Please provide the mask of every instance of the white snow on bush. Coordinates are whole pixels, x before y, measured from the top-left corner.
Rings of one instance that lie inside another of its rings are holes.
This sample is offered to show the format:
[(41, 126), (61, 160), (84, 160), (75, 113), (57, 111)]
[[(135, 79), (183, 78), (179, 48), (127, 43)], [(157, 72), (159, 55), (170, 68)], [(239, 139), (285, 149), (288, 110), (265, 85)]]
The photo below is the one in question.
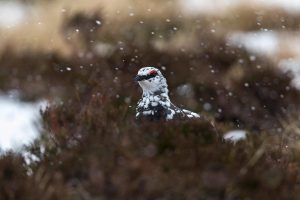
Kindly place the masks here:
[(5, 151), (10, 150), (17, 151), (24, 145), (28, 145), (38, 136), (41, 129), (41, 125), (39, 123), (41, 118), (40, 113), (40, 109), (44, 109), (48, 103), (46, 101), (42, 101), (34, 103), (21, 102), (21, 101), (14, 97), (0, 95), (0, 147), (1, 151)]
[(245, 140), (246, 138), (246, 131), (244, 130), (233, 130), (231, 131), (230, 131), (224, 134), (223, 138), (225, 139), (223, 140), (229, 141), (235, 143), (241, 140)]

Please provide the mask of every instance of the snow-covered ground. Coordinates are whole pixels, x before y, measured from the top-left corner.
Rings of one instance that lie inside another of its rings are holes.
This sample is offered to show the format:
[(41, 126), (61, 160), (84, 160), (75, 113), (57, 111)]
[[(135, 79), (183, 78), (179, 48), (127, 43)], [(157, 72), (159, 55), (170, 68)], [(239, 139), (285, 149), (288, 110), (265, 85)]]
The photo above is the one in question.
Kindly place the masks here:
[[(237, 47), (244, 48), (250, 53), (253, 54), (253, 59), (256, 56), (266, 56), (274, 62), (274, 66), (279, 67), (284, 73), (290, 73), (293, 79), (292, 83), (294, 87), (298, 88), (300, 90), (300, 39), (299, 32), (287, 31), (284, 26), (283, 26), (281, 31), (275, 31), (264, 29), (263, 28), (259, 31), (253, 32), (233, 32), (229, 34), (227, 40), (229, 45), (232, 45)], [(280, 0), (208, 0), (179, 0), (179, 5), (180, 7), (186, 15), (208, 14), (217, 15), (228, 14), (228, 10), (242, 6), (258, 10), (277, 8), (282, 9), (291, 14), (299, 14), (300, 10), (300, 0), (286, 0), (288, 1)]]
[(268, 31), (261, 31), (259, 32), (235, 32), (229, 35), (228, 37), (228, 41), (230, 45), (233, 45), (238, 47), (247, 49), (249, 52), (261, 55), (272, 56), (273, 56), (278, 53), (279, 47), (279, 38), (277, 33), (276, 32)]
[(261, 8), (280, 8), (286, 11), (286, 12), (298, 14), (300, 10), (300, 1), (298, 0), (179, 0), (180, 6), (185, 13), (188, 14), (206, 13), (210, 13), (219, 14), (226, 10), (237, 6), (242, 5)]
[(229, 45), (233, 45), (241, 48), (245, 48), (249, 52), (255, 55), (262, 55), (267, 57), (274, 61), (275, 65), (285, 73), (290, 73), (293, 79), (291, 84), (296, 88), (300, 90), (300, 49), (299, 45), (300, 41), (299, 33), (293, 32), (286, 32), (282, 33), (274, 31), (264, 30), (263, 31), (253, 32), (236, 32), (229, 34), (227, 41)]
[(15, 1), (0, 1), (0, 28), (10, 28), (20, 24), (25, 21), (26, 17), (26, 16), (28, 13), (28, 6), (25, 6), (25, 5)]
[(229, 34), (227, 39), (229, 44), (247, 49), (249, 52), (270, 57), (271, 58), (280, 58), (284, 56), (300, 57), (300, 49), (299, 45), (298, 45), (300, 41), (299, 32), (282, 32), (264, 29), (263, 30), (254, 32), (234, 32)]
[(45, 108), (47, 104), (47, 101), (42, 101), (33, 103), (23, 102), (18, 99), (14, 94), (10, 95), (0, 95), (0, 147), (1, 151), (5, 151), (9, 150), (18, 151), (23, 145), (27, 145), (31, 143), (39, 134), (41, 130), (40, 119), (40, 110)]
[(300, 1), (298, 0), (251, 0), (255, 3), (260, 6), (270, 7), (281, 8), (288, 12), (296, 14), (299, 14), (300, 8)]

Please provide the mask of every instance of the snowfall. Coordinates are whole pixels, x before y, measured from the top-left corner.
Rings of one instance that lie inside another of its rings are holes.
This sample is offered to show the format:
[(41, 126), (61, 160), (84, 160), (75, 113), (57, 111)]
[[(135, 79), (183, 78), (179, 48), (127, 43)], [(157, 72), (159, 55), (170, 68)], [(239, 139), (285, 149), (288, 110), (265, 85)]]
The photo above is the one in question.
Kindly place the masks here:
[[(25, 102), (21, 101), (14, 91), (0, 94), (0, 145), (1, 153), (10, 150), (19, 151), (23, 145), (27, 145), (33, 142), (38, 137), (41, 130), (41, 120), (40, 111), (46, 107), (47, 102), (42, 100), (35, 102)], [(228, 35), (228, 44), (246, 48), (249, 52), (253, 54), (252, 58), (255, 59), (255, 56), (263, 54), (271, 58), (275, 58), (278, 65), (284, 72), (291, 72), (293, 75), (293, 82), (294, 86), (300, 89), (300, 53), (299, 45), (300, 37), (293, 33), (281, 33), (265, 29), (257, 32), (233, 32)], [(30, 7), (26, 6), (21, 3), (6, 1), (0, 1), (0, 28), (5, 29), (9, 29), (26, 22), (26, 18), (30, 15)], [(190, 14), (213, 12), (221, 13), (227, 9), (247, 1), (233, 0), (181, 0), (180, 2), (183, 12)], [(250, 3), (265, 7), (277, 7), (282, 8), (288, 12), (295, 13), (300, 12), (300, 0), (291, 0), (287, 1), (279, 0), (254, 0)], [(224, 139), (235, 142), (246, 138), (246, 130), (233, 130), (224, 134)], [(292, 57), (281, 59), (276, 58), (280, 53), (280, 46), (284, 45), (293, 51)]]

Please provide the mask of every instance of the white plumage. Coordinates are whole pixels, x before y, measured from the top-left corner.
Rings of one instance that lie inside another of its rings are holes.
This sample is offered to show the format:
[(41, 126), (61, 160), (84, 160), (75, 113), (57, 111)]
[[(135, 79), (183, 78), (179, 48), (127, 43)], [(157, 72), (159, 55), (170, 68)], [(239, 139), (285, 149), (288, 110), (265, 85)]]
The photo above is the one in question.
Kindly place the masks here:
[(135, 79), (139, 84), (143, 90), (143, 94), (137, 105), (136, 112), (136, 118), (138, 119), (159, 120), (187, 119), (200, 118), (199, 114), (192, 112), (188, 110), (179, 108), (173, 104), (170, 100), (168, 93), (168, 88), (167, 83), (165, 78), (162, 74), (157, 68), (151, 67), (144, 67), (139, 70), (137, 75)]

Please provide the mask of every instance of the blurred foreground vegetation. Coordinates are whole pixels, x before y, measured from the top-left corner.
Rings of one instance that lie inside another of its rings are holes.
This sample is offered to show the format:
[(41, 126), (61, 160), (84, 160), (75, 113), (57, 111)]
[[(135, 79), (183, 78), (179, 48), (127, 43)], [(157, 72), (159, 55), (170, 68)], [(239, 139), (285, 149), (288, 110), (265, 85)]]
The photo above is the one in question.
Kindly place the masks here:
[[(3, 36), (0, 59), (0, 83), (3, 91), (14, 89), (22, 91), (22, 99), (29, 101), (45, 97), (50, 103), (48, 110), (42, 112), (44, 131), (33, 146), (26, 148), (41, 160), (27, 165), (23, 158), (13, 153), (4, 154), (0, 160), (0, 199), (127, 199), (298, 199), (300, 195), (299, 168), (300, 163), (299, 118), (300, 92), (291, 86), (291, 77), (279, 70), (271, 59), (258, 55), (254, 56), (242, 48), (231, 46), (226, 41), (227, 34), (234, 30), (259, 30), (254, 18), (263, 13), (262, 26), (275, 30), (281, 27), (276, 21), (284, 16), (287, 30), (298, 30), (300, 26), (296, 22), (300, 16), (288, 14), (283, 11), (270, 9), (258, 14), (251, 8), (241, 6), (231, 11), (240, 17), (207, 15), (185, 16), (172, 0), (164, 3), (157, 1), (147, 2), (125, 1), (121, 3), (115, 1), (98, 3), (91, 1), (90, 5), (81, 0), (74, 6), (71, 1), (33, 3), (42, 17), (32, 20), (18, 29), (0, 31)], [(171, 99), (177, 104), (206, 115), (215, 122), (220, 135), (216, 135), (205, 122), (170, 122), (136, 124), (135, 119), (135, 105), (142, 93), (132, 78), (141, 66), (155, 66), (161, 69), (168, 81)], [(223, 141), (222, 134), (233, 129), (243, 129), (248, 131), (248, 139), (235, 144)], [(189, 92), (176, 92), (183, 88), (189, 88)], [(37, 19), (42, 22), (36, 26)]]

